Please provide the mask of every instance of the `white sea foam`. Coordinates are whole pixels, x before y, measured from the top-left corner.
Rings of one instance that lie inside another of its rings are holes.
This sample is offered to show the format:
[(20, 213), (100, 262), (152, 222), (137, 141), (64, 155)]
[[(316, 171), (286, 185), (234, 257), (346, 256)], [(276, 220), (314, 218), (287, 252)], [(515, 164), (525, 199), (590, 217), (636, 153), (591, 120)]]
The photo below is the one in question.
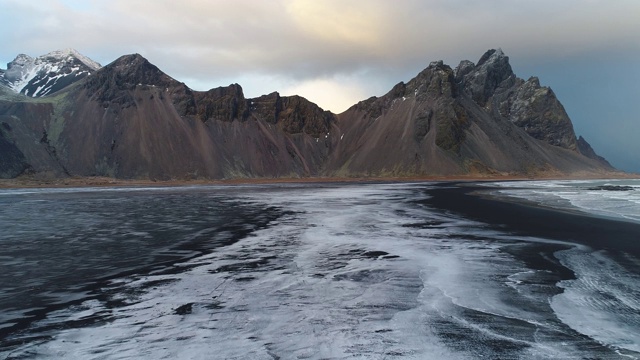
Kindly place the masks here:
[(612, 345), (619, 348), (640, 352), (640, 290), (637, 286), (640, 282), (640, 275), (630, 272), (615, 262), (603, 251), (586, 253), (579, 249), (569, 249), (557, 254), (563, 264), (576, 272), (577, 280), (563, 281), (560, 285), (566, 289), (563, 293), (554, 297), (551, 305), (560, 319), (578, 332), (585, 334), (607, 345)]
[[(485, 184), (504, 188), (495, 192), (500, 195), (529, 200), (547, 206), (561, 208), (572, 208), (596, 215), (609, 217), (632, 221), (640, 222), (640, 180), (608, 180), (569, 180), (505, 182), (489, 183)], [(598, 188), (603, 186), (622, 187), (630, 187), (634, 190), (603, 190)]]
[[(211, 190), (231, 188), (229, 186), (217, 185), (208, 185), (206, 186), (159, 186), (155, 187), (139, 186), (104, 187), (86, 187), (52, 188), (37, 188), (15, 189), (0, 189), (0, 196), (11, 196), (37, 194), (62, 194), (85, 193), (101, 193), (136, 192), (169, 192), (173, 191), (178, 192), (184, 192), (193, 191), (194, 189), (203, 190), (209, 189)], [(240, 185), (238, 186), (234, 186), (235, 188), (250, 187), (252, 185)]]

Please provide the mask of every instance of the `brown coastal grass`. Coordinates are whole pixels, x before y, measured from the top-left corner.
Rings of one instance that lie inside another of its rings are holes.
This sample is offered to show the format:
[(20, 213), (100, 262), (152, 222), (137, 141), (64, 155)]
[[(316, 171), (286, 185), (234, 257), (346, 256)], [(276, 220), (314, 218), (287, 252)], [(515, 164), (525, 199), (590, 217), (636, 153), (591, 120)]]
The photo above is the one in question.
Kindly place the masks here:
[(289, 178), (238, 178), (213, 180), (215, 179), (202, 179), (188, 180), (176, 179), (159, 181), (147, 179), (119, 179), (107, 177), (79, 177), (57, 178), (41, 178), (30, 176), (21, 177), (13, 179), (0, 179), (0, 188), (8, 189), (13, 188), (37, 188), (92, 187), (160, 187), (204, 185), (272, 184), (283, 183), (330, 183), (347, 182), (351, 183), (366, 182), (463, 182), (496, 181), (541, 180), (571, 180), (594, 179), (640, 179), (640, 174), (617, 172), (604, 172), (602, 173), (576, 173), (572, 174), (544, 173), (531, 176), (507, 174), (491, 175), (480, 175), (476, 174), (441, 176), (443, 175), (423, 176), (389, 177), (311, 177)]

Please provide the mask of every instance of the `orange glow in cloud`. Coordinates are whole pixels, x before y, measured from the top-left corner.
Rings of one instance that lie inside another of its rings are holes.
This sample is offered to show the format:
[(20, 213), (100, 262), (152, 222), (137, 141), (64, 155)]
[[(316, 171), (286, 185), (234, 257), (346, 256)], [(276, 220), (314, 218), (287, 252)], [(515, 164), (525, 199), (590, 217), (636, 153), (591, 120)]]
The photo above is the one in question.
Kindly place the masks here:
[(322, 1), (306, 0), (294, 0), (289, 2), (286, 8), (293, 21), (297, 25), (299, 30), (304, 32), (316, 39), (328, 42), (343, 43), (357, 46), (370, 47), (380, 46), (379, 40), (381, 36), (380, 31), (384, 29), (385, 19), (380, 7), (367, 6), (367, 2)]

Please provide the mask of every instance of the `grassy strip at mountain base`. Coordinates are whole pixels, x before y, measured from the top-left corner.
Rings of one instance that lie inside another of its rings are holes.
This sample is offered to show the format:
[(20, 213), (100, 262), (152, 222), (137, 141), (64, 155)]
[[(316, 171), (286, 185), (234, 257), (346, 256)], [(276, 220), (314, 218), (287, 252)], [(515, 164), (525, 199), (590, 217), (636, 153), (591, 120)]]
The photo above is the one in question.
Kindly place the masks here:
[(237, 178), (217, 180), (205, 179), (190, 180), (174, 179), (162, 181), (157, 181), (145, 179), (118, 179), (107, 177), (78, 177), (58, 178), (33, 175), (26, 175), (11, 179), (0, 179), (0, 189), (23, 188), (108, 187), (140, 187), (155, 186), (160, 187), (175, 186), (261, 184), (300, 183), (381, 182), (434, 182), (465, 181), (469, 182), (482, 181), (550, 180), (614, 179), (640, 179), (640, 174), (617, 172), (605, 172), (597, 173), (579, 172), (568, 175), (559, 175), (555, 173), (539, 173), (534, 177), (517, 174), (466, 175), (446, 176), (413, 176), (365, 177), (318, 177), (266, 178)]

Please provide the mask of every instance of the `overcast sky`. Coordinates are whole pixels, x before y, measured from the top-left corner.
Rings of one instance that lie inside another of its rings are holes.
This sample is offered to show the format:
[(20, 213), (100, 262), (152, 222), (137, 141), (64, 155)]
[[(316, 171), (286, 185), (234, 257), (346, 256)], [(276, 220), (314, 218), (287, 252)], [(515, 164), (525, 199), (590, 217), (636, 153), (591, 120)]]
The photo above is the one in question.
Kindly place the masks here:
[(524, 79), (534, 75), (553, 89), (569, 113), (578, 135), (583, 135), (597, 151), (619, 168), (640, 172), (640, 0), (270, 0), (237, 0), (231, 1), (193, 0), (0, 0), (0, 30), (3, 35), (0, 58), (2, 68), (19, 53), (37, 56), (59, 49), (73, 48), (104, 65), (125, 54), (140, 53), (165, 72), (196, 90), (204, 90), (233, 83), (241, 84), (248, 98), (276, 91), (284, 95), (299, 94), (329, 110), (340, 112), (360, 100), (384, 94), (396, 83), (409, 80), (433, 60), (443, 60), (454, 68), (463, 58), (476, 62), (487, 49), (500, 47), (508, 55), (515, 73)]

